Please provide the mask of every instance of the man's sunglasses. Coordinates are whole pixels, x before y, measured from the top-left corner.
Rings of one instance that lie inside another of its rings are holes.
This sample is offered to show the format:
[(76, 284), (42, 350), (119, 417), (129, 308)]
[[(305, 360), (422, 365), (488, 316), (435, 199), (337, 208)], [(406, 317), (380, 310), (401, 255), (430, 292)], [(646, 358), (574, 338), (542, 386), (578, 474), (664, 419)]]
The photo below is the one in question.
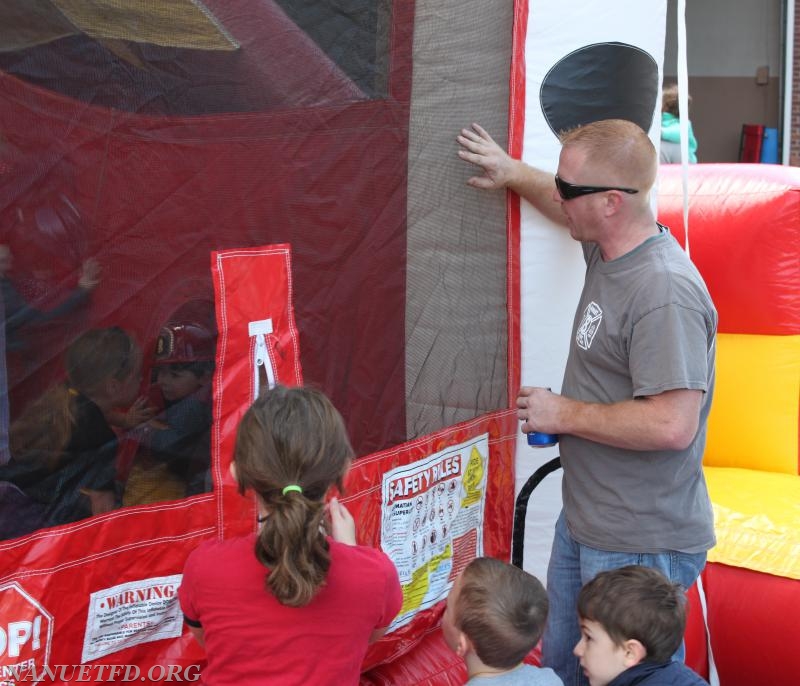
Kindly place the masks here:
[(565, 181), (556, 174), (555, 181), (557, 190), (561, 198), (566, 201), (585, 195), (608, 191), (618, 191), (630, 194), (635, 194), (639, 192), (637, 189), (614, 187), (590, 186), (572, 184)]

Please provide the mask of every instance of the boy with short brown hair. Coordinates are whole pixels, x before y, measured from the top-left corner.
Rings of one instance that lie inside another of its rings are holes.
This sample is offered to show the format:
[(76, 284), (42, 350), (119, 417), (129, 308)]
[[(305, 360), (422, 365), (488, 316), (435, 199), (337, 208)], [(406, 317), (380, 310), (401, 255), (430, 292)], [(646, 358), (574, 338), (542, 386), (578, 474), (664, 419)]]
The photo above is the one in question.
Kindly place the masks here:
[(574, 651), (591, 686), (705, 686), (706, 682), (681, 662), (670, 660), (681, 644), (686, 626), (686, 599), (684, 590), (680, 585), (672, 583), (656, 569), (635, 565), (625, 567), (600, 573), (582, 588), (578, 597), (578, 611), (582, 636)]
[(491, 683), (497, 686), (564, 686), (553, 670), (522, 664), (522, 660), (538, 642), (543, 631), (548, 611), (547, 595), (541, 583), (533, 576), (511, 565), (492, 558), (484, 557), (473, 560), (455, 581), (448, 597), (446, 610), (442, 619), (442, 628), (447, 645), (465, 660), (469, 677), (468, 684)]

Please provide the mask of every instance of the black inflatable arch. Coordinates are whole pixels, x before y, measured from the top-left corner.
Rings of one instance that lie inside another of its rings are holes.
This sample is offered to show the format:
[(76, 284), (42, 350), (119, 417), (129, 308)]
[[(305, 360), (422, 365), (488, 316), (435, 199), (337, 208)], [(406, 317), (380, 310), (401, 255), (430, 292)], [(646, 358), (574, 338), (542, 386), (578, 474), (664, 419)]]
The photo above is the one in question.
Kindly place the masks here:
[(543, 80), (540, 92), (541, 106), (548, 125), (556, 136), (567, 130), (599, 120), (615, 118), (632, 121), (648, 132), (652, 124), (659, 90), (658, 65), (650, 54), (637, 47), (625, 43), (611, 42), (585, 46), (566, 55), (550, 69)]

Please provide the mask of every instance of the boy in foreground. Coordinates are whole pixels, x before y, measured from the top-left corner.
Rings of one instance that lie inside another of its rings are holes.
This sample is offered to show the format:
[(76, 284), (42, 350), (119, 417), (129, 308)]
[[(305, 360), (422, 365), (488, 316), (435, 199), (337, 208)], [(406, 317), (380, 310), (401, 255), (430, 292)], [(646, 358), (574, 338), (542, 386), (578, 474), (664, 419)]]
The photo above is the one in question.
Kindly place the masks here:
[(511, 565), (492, 558), (484, 557), (473, 560), (456, 579), (447, 599), (447, 606), (442, 619), (442, 628), (447, 645), (466, 662), (469, 678), (467, 684), (492, 684), (496, 686), (563, 686), (562, 680), (551, 670), (521, 663), (523, 659), (539, 641), (544, 628), (548, 610), (547, 595), (541, 583), (533, 576)]
[(632, 565), (599, 574), (581, 589), (578, 599), (578, 612), (582, 636), (574, 651), (591, 686), (705, 686), (706, 682), (682, 663), (670, 660), (682, 643), (686, 622), (686, 599), (684, 589), (670, 582), (659, 572), (651, 568)]

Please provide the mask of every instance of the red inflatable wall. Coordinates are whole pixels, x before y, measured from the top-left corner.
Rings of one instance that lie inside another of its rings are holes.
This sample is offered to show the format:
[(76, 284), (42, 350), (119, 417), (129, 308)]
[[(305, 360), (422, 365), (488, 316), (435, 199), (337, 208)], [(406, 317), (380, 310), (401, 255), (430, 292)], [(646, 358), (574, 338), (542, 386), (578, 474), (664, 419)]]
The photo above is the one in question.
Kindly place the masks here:
[[(357, 454), (344, 498), (359, 523), (359, 538), (364, 544), (402, 549), (400, 534), (390, 541), (381, 523), (392, 503), (390, 475), (425, 469), (442, 478), (421, 497), (445, 506), (450, 482), (458, 478), (466, 491), (456, 505), (470, 515), (458, 532), (432, 507), (422, 544), (437, 545), (435, 559), (408, 568), (403, 621), (368, 652), (363, 683), (394, 683), (404, 669), (416, 680), (448, 684), (463, 677), (463, 666), (440, 641), (438, 621), (450, 582), (477, 553), (509, 558), (514, 485), (515, 412), (500, 410), (406, 443), (405, 335), (407, 158), (414, 2), (392, 2), (375, 61), (386, 77), (376, 92), (357, 87), (273, 2), (211, 1), (205, 3), (240, 44), (221, 58), (197, 51), (186, 62), (166, 65), (181, 88), (148, 98), (150, 83), (131, 94), (92, 86), (102, 80), (92, 69), (92, 55), (120, 49), (122, 67), (161, 49), (151, 46), (129, 55), (118, 45), (74, 35), (0, 58), (0, 241), (14, 252), (15, 266), (7, 276), (24, 297), (46, 310), (58, 304), (74, 289), (82, 262), (91, 257), (102, 265), (101, 282), (85, 304), (44, 327), (27, 331), (21, 348), (6, 351), (11, 419), (19, 417), (32, 400), (64, 376), (63, 354), (71, 340), (88, 329), (119, 325), (131, 332), (144, 353), (142, 392), (147, 388), (158, 329), (176, 313), (214, 301), (218, 334), (211, 437), (213, 491), (185, 499), (124, 508), (0, 543), (0, 627), (7, 638), (0, 651), (0, 681), (32, 668), (52, 683), (74, 683), (84, 676), (108, 678), (110, 665), (122, 665), (144, 684), (163, 681), (169, 669), (188, 680), (203, 666), (204, 653), (183, 627), (174, 597), (186, 555), (204, 539), (230, 537), (255, 528), (253, 503), (239, 495), (228, 472), (237, 422), (262, 384), (309, 382), (324, 389), (344, 415)], [(222, 62), (238, 76), (235, 85), (203, 96), (195, 69), (207, 75)], [(62, 61), (65, 71), (56, 83), (40, 77), (35, 66), (44, 54)], [(119, 456), (120, 474), (129, 468), (131, 454)], [(426, 656), (416, 663), (398, 660), (410, 652)], [(203, 107), (189, 112), (183, 100)]]
[[(160, 325), (188, 299), (214, 299), (207, 259), (212, 250), (278, 243), (291, 243), (297, 259), (295, 306), (303, 336), (302, 355), (306, 379), (324, 388), (344, 413), (356, 451), (363, 454), (405, 441), (404, 390), (404, 369), (393, 362), (402, 357), (404, 339), (406, 180), (413, 2), (395, 3), (390, 19), (385, 96), (369, 98), (347, 90), (327, 62), (309, 52), (308, 37), (296, 28), (280, 30), (282, 13), (244, 0), (206, 3), (223, 25), (235, 28), (242, 44), (234, 55), (238, 94), (225, 102), (225, 90), (206, 87), (212, 115), (159, 114), (157, 97), (128, 111), (102, 106), (109, 93), (81, 92), (82, 102), (0, 71), (0, 128), (4, 141), (2, 157), (11, 170), (0, 184), (0, 242), (10, 244), (16, 258), (12, 281), (48, 271), (28, 289), (45, 309), (63, 299), (76, 282), (79, 263), (90, 256), (100, 261), (103, 279), (86, 307), (49, 327), (48, 336), (29, 336), (24, 350), (7, 354), (12, 417), (60, 375), (65, 341), (88, 328), (121, 324), (134, 333), (145, 350), (151, 350)], [(62, 227), (37, 225), (36, 212), (57, 206), (64, 196), (81, 218)], [(99, 77), (84, 54), (72, 55), (65, 84), (94, 84)], [(247, 104), (249, 111), (226, 109)], [(194, 92), (184, 84), (183, 98)]]
[[(800, 484), (798, 475), (800, 410), (800, 171), (776, 165), (733, 164), (729, 165), (692, 165), (688, 171), (689, 203), (689, 245), (692, 258), (705, 279), (718, 310), (717, 376), (704, 463), (710, 496), (715, 509), (716, 547), (709, 552), (709, 562), (702, 576), (708, 613), (708, 634), (702, 621), (703, 612), (696, 592), (691, 595), (690, 627), (687, 633), (687, 662), (702, 674), (709, 674), (708, 635), (719, 679), (726, 686), (747, 686), (758, 683), (786, 686), (796, 683), (800, 664), (794, 647), (800, 638), (794, 610), (800, 602), (800, 566), (796, 565), (800, 519), (797, 513)], [(659, 217), (684, 242), (682, 168), (671, 165), (660, 170)]]

